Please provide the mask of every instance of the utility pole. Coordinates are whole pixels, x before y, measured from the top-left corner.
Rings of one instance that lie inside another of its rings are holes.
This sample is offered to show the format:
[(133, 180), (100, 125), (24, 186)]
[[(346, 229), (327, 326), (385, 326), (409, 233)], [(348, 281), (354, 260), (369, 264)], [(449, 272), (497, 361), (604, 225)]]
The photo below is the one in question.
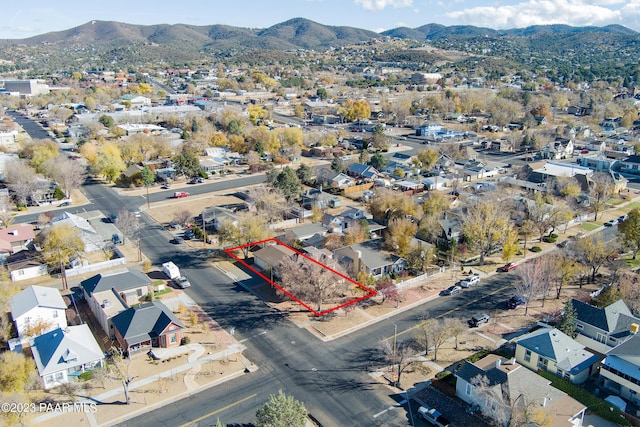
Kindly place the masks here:
[[(394, 330), (393, 351), (393, 361), (394, 365), (398, 363), (398, 371), (399, 369), (399, 364), (397, 361), (397, 324), (394, 323)], [(394, 386), (398, 386), (398, 373), (394, 371), (393, 375), (394, 379)]]

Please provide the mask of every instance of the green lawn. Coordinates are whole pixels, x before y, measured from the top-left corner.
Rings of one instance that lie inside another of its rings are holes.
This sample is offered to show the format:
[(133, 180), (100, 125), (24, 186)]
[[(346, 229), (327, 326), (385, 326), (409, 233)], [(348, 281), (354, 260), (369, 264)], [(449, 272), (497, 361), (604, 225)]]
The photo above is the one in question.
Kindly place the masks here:
[(636, 208), (640, 209), (640, 202), (633, 202), (621, 209), (622, 210), (626, 212)]
[(629, 258), (625, 257), (624, 260), (625, 261), (627, 266), (631, 269), (634, 269), (640, 267), (640, 257), (637, 257), (635, 260), (631, 258), (631, 256), (627, 257)]
[(600, 227), (602, 225), (600, 224), (599, 224), (591, 222), (585, 222), (580, 224), (580, 228), (581, 228), (587, 231), (592, 231)]

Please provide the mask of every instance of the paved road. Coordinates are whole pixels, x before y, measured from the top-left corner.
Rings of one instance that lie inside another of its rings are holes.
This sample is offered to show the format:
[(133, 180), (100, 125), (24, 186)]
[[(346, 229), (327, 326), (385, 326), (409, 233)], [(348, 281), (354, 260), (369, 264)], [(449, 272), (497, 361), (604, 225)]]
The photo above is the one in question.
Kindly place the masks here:
[[(287, 316), (275, 311), (207, 263), (206, 252), (169, 244), (170, 234), (143, 213), (142, 246), (145, 254), (157, 265), (169, 259), (175, 261), (191, 279), (192, 287), (185, 291), (212, 317), (224, 328), (235, 328), (235, 335), (247, 348), (245, 355), (258, 365), (260, 369), (237, 380), (224, 384), (131, 420), (122, 425), (137, 426), (174, 426), (195, 421), (202, 424), (214, 424), (216, 416), (229, 425), (245, 425), (254, 421), (255, 410), (280, 389), (304, 402), (311, 414), (325, 426), (405, 426), (411, 423), (405, 411), (388, 411), (376, 418), (372, 417), (404, 398), (370, 378), (369, 372), (383, 364), (379, 350), (380, 341), (391, 337), (397, 324), (399, 341), (411, 338), (413, 326), (421, 319), (438, 316), (487, 312), (500, 308), (506, 298), (512, 293), (510, 283), (515, 279), (515, 272), (504, 274), (455, 296), (443, 297), (329, 343), (323, 343), (287, 320)], [(111, 189), (89, 180), (83, 189), (91, 203), (86, 209), (98, 209), (106, 214), (123, 209), (136, 210), (145, 202), (141, 196), (122, 197)], [(190, 192), (196, 194), (214, 190), (237, 189), (265, 178), (261, 175), (217, 183), (195, 185)], [(172, 191), (152, 195), (160, 200)]]

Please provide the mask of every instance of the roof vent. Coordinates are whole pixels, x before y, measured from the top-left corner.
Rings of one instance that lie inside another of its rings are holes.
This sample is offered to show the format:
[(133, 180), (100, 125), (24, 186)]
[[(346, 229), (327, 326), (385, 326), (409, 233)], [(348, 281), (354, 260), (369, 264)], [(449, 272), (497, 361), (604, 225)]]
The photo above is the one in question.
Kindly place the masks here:
[(105, 299), (106, 300), (103, 300), (102, 308), (103, 306), (103, 308), (107, 308), (111, 306), (111, 304), (109, 300)]

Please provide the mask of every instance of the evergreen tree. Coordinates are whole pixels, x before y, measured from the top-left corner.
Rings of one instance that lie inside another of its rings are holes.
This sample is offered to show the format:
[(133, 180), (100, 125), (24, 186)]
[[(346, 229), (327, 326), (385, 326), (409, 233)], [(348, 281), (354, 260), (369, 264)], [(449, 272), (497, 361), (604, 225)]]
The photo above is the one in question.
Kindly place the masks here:
[(573, 338), (577, 336), (576, 328), (577, 322), (577, 313), (570, 299), (565, 304), (564, 310), (559, 322), (557, 326), (557, 329), (569, 336)]
[(387, 159), (383, 157), (381, 153), (375, 153), (371, 158), (369, 162), (369, 165), (373, 167), (377, 170), (380, 171), (384, 169), (386, 167), (387, 163)]
[(257, 422), (255, 426), (262, 427), (303, 427), (306, 422), (307, 411), (303, 403), (296, 400), (292, 397), (286, 395), (281, 389), (277, 395), (271, 395), (268, 402), (259, 408), (256, 413)]

